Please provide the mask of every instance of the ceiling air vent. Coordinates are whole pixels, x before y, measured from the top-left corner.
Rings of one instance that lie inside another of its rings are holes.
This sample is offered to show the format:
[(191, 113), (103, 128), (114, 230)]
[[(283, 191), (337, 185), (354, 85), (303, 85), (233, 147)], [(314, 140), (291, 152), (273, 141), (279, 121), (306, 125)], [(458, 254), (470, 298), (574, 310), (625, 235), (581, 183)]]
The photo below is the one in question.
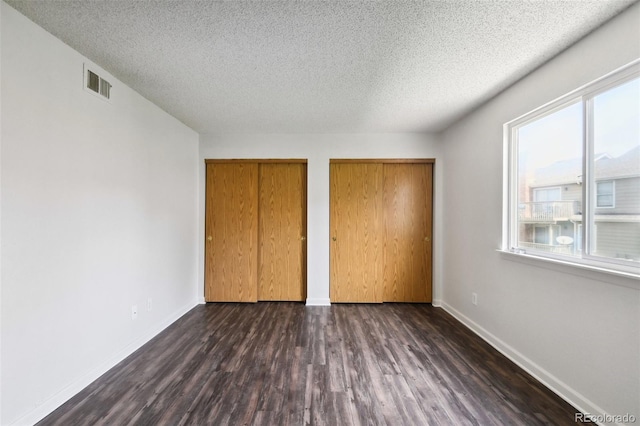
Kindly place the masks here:
[(96, 73), (85, 66), (85, 88), (90, 91), (106, 99), (110, 99), (110, 92), (112, 85), (107, 81), (101, 77)]

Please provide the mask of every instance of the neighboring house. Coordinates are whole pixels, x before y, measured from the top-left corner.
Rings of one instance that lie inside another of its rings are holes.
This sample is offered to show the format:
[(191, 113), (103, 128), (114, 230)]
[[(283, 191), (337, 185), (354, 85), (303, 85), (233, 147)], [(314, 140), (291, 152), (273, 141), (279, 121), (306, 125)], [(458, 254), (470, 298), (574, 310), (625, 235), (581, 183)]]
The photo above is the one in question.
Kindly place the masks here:
[[(582, 188), (582, 159), (573, 159), (554, 163), (549, 166), (535, 170), (529, 177), (522, 176), (521, 194), (525, 194), (526, 201), (519, 204), (519, 220), (520, 226), (519, 245), (524, 248), (528, 247), (568, 255), (580, 253), (583, 249), (582, 234), (583, 217)], [(614, 158), (606, 154), (600, 154), (595, 158), (594, 213), (594, 236), (591, 253), (602, 257), (640, 261), (640, 145), (624, 154)]]

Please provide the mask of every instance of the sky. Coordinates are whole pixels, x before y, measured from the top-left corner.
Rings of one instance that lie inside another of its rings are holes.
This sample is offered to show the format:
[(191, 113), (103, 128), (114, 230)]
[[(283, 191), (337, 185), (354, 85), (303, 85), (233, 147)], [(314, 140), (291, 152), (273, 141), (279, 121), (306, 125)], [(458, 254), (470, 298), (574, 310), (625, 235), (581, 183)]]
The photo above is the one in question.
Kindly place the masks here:
[(594, 140), (596, 153), (607, 152), (615, 158), (640, 144), (640, 77), (595, 97), (594, 102)]
[[(525, 161), (528, 170), (532, 170), (549, 165), (557, 161), (582, 157), (582, 106), (579, 99), (577, 102), (522, 127), (518, 131), (518, 145), (520, 162)], [(609, 90), (594, 97), (594, 150), (596, 154), (607, 153), (613, 157), (622, 155), (640, 144), (640, 77)]]

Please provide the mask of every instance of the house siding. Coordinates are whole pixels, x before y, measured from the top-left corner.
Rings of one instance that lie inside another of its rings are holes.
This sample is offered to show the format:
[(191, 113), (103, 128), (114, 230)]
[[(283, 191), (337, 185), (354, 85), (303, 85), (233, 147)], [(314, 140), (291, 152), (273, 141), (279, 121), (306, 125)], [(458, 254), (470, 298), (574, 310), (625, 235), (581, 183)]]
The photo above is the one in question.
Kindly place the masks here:
[(563, 185), (562, 200), (582, 201), (582, 186), (576, 183), (571, 184), (567, 185)]
[(614, 179), (614, 208), (598, 208), (594, 211), (596, 215), (625, 214), (631, 214), (636, 215), (640, 214), (640, 177), (635, 177), (631, 178)]
[(594, 255), (617, 259), (640, 260), (640, 223), (625, 222), (621, 223), (603, 222), (596, 222), (596, 235)]

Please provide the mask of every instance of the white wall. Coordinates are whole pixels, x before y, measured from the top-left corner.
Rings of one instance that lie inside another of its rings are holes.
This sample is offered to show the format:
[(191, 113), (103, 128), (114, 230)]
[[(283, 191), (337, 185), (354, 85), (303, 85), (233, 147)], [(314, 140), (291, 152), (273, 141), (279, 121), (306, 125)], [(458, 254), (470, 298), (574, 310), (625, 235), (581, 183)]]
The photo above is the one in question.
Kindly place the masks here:
[[(233, 158), (256, 159), (271, 158), (275, 159), (290, 158), (308, 159), (308, 169), (307, 266), (307, 305), (329, 305), (329, 160), (333, 158), (435, 158), (434, 197), (434, 305), (439, 303), (441, 291), (442, 225), (442, 175), (443, 165), (438, 140), (432, 136), (416, 134), (387, 134), (275, 135), (202, 135), (200, 143), (200, 235), (204, 235), (204, 205), (205, 170), (204, 159), (226, 159)], [(201, 263), (199, 267), (199, 293), (204, 301), (204, 241), (202, 237), (198, 257)]]
[[(112, 103), (108, 103), (83, 90), (83, 63), (86, 59), (5, 4), (1, 3), (2, 108), (1, 113), (1, 264), (2, 412), (1, 425), (32, 423), (52, 410), (197, 303), (198, 145), (197, 134), (113, 78)], [(131, 307), (138, 304), (138, 320), (131, 320)], [(146, 311), (146, 298), (153, 298), (152, 311)]]
[[(446, 131), (443, 144), (446, 167), (444, 174), (444, 267), (443, 306), (549, 385), (578, 407), (593, 414), (632, 414), (640, 419), (640, 290), (637, 282), (604, 274), (581, 272), (572, 268), (551, 267), (545, 263), (526, 263), (514, 261), (514, 257), (496, 252), (501, 245), (503, 180), (503, 124), (527, 112), (640, 57), (640, 4), (634, 7), (601, 28)], [(478, 293), (478, 306), (471, 305), (471, 292)]]

